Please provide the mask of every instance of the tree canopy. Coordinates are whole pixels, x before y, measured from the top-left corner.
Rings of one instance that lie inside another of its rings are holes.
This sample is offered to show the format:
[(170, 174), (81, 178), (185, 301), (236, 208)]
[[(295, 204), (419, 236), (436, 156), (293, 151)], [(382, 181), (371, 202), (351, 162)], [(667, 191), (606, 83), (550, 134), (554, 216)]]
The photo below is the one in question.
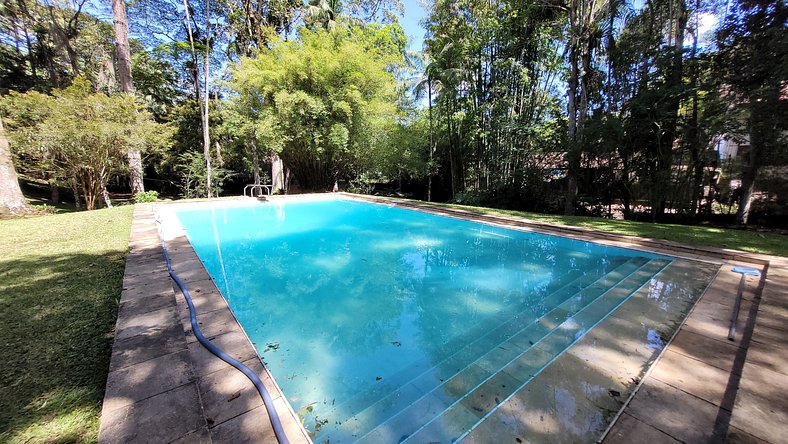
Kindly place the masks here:
[(131, 149), (141, 151), (157, 148), (166, 148), (169, 133), (166, 126), (153, 122), (150, 115), (137, 104), (132, 96), (124, 95), (108, 96), (99, 92), (94, 92), (90, 82), (78, 77), (69, 88), (53, 90), (51, 95), (31, 91), (25, 94), (13, 93), (3, 100), (2, 106), (8, 117), (5, 124), (10, 128), (12, 145), (23, 147), (16, 153), (30, 166), (47, 172), (79, 189), (85, 199), (87, 209), (94, 209), (99, 197), (105, 196), (107, 184), (113, 174), (125, 172), (124, 158)]
[(406, 41), (402, 29), (395, 25), (371, 26), (343, 26), (330, 31), (302, 29), (297, 40), (284, 41), (278, 38), (271, 43), (271, 49), (261, 50), (255, 58), (243, 59), (232, 72), (231, 89), (238, 94), (232, 98), (233, 109), (247, 122), (237, 134), (254, 141), (260, 150), (278, 152), (305, 190), (328, 190), (336, 182), (373, 169), (389, 147), (386, 134), (395, 127), (401, 112), (397, 105), (398, 95), (395, 73), (403, 63), (403, 52)]
[[(80, 78), (111, 99), (125, 91), (156, 121), (171, 128), (171, 143), (122, 159), (115, 170), (128, 178), (117, 188), (143, 189), (131, 171), (143, 171), (146, 185), (164, 193), (187, 196), (239, 193), (245, 184), (269, 178), (279, 192), (341, 188), (370, 192), (396, 192), (426, 199), (480, 204), (504, 208), (668, 221), (733, 220), (729, 213), (738, 212), (738, 222), (777, 220), (788, 212), (788, 188), (782, 169), (786, 162), (786, 13), (784, 3), (765, 0), (705, 1), (657, 0), (641, 3), (624, 0), (506, 1), (435, 0), (426, 3), (424, 49), (411, 52), (399, 20), (404, 8), (400, 1), (317, 0), (313, 1), (144, 0), (127, 3), (129, 42), (124, 38), (122, 2), (113, 3), (115, 28), (108, 22), (109, 4), (87, 8), (84, 1), (52, 2), (17, 0), (0, 8), (0, 73), (5, 95), (30, 91), (55, 97)], [(24, 177), (47, 181), (53, 189), (70, 185), (72, 174), (57, 173), (29, 153), (37, 142), (23, 134), (37, 122), (21, 125), (7, 106), (12, 151)], [(44, 111), (31, 105), (29, 120)], [(726, 145), (736, 146), (736, 156), (722, 149)]]

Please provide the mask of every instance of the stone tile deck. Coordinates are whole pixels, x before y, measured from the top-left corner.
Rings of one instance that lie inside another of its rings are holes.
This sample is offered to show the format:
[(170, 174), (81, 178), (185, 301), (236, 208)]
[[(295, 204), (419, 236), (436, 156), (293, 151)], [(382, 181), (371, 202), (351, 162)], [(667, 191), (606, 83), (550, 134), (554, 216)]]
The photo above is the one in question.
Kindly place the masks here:
[[(152, 205), (144, 204), (135, 206), (130, 243), (108, 379), (102, 411), (99, 443), (218, 443), (277, 442), (268, 413), (252, 383), (241, 373), (213, 355), (198, 343), (192, 332), (187, 305), (182, 295), (174, 290), (165, 266)], [(173, 266), (193, 296), (204, 335), (229, 354), (240, 360), (259, 375), (271, 394), (289, 440), (293, 443), (309, 443), (309, 438), (265, 368), (183, 234), (177, 233), (166, 240)]]
[[(479, 220), (487, 223), (624, 247), (644, 249), (676, 256), (725, 263), (722, 270), (624, 406), (604, 437), (604, 443), (635, 442), (788, 442), (788, 263), (787, 259), (720, 249), (695, 247), (570, 227), (557, 227), (516, 218), (481, 215), (471, 211), (450, 209), (400, 200), (396, 204), (445, 216)], [(271, 442), (275, 440), (267, 413), (251, 383), (243, 375), (199, 346), (191, 332), (186, 304), (179, 292), (174, 292), (165, 268), (151, 205), (136, 206), (127, 266), (101, 423), (100, 442)], [(259, 373), (273, 395), (291, 442), (310, 442), (307, 435), (238, 324), (181, 231), (165, 237), (175, 269), (194, 297), (203, 331), (212, 341)], [(729, 270), (736, 263), (765, 269), (764, 279), (749, 278), (735, 342), (727, 341), (727, 326), (739, 277)], [(483, 424), (468, 442), (501, 442), (509, 439), (492, 421)], [(546, 418), (522, 412), (518, 419), (527, 427)], [(344, 195), (385, 204), (389, 199)]]

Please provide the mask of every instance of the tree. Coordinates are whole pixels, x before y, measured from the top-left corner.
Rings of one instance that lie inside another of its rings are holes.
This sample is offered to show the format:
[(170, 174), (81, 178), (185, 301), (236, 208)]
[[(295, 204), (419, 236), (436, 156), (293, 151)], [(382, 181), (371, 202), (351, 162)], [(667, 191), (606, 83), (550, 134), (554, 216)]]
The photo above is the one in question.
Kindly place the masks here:
[(441, 78), (440, 65), (435, 61), (431, 61), (423, 67), (423, 74), (415, 86), (414, 91), (417, 98), (422, 97), (426, 87), (428, 110), (429, 132), (429, 148), (428, 152), (429, 156), (426, 173), (427, 177), (427, 184), (426, 201), (432, 201), (432, 184), (434, 172), (435, 138), (435, 134), (433, 116), (433, 86), (440, 88), (440, 76)]
[[(126, 11), (125, 0), (112, 0), (112, 5), (114, 24), (114, 32), (116, 44), (117, 68), (120, 88), (123, 93), (129, 94), (133, 94), (134, 90), (132, 80), (132, 67), (130, 49), (128, 35), (128, 23)], [(140, 151), (131, 149), (127, 154), (127, 158), (129, 166), (130, 179), (131, 193), (135, 195), (144, 191), (142, 160)]]
[(12, 214), (11, 215), (27, 213), (30, 209), (19, 187), (17, 175), (6, 134), (3, 125), (2, 118), (0, 118), (0, 215)]
[[(237, 94), (237, 110), (248, 119), (252, 142), (281, 141), (281, 159), (305, 190), (330, 190), (335, 182), (358, 174), (366, 161), (379, 159), (386, 131), (398, 117), (398, 91), (393, 72), (402, 59), (406, 40), (399, 25), (372, 26), (337, 26), (333, 31), (301, 29), (299, 41), (273, 40), (270, 50), (262, 50), (255, 59), (245, 59), (234, 69), (230, 85)], [(277, 145), (258, 145), (263, 149), (276, 151)]]
[(93, 92), (90, 83), (81, 78), (76, 78), (72, 86), (62, 90), (54, 90), (52, 96), (34, 92), (23, 94), (13, 93), (3, 101), (3, 109), (9, 116), (8, 121), (12, 136), (28, 157), (41, 159), (40, 165), (47, 165), (56, 170), (59, 175), (75, 182), (84, 197), (88, 211), (95, 208), (100, 196), (109, 204), (106, 189), (108, 181), (113, 174), (126, 171), (125, 157), (129, 150), (143, 150), (150, 147), (167, 144), (170, 136), (168, 128), (152, 121), (150, 114), (140, 109), (133, 96), (127, 95), (108, 96), (102, 93)]
[(592, 54), (598, 41), (595, 33), (599, 17), (602, 12), (602, 2), (595, 0), (570, 0), (568, 8), (569, 25), (568, 30), (569, 35), (568, 40), (569, 73), (567, 95), (568, 119), (567, 181), (564, 214), (572, 216), (575, 212), (575, 202), (578, 191), (578, 177), (585, 141), (585, 126), (589, 108), (592, 68), (591, 64)]
[[(762, 165), (784, 162), (788, 156), (786, 133), (788, 129), (788, 95), (785, 90), (788, 77), (788, 7), (787, 3), (761, 0), (737, 0), (717, 35), (719, 50), (716, 62), (716, 69), (722, 79), (726, 98), (729, 102), (735, 122), (744, 127), (739, 132), (749, 136), (750, 151), (742, 171), (739, 204), (737, 220), (740, 224), (748, 224), (755, 183)], [(739, 113), (734, 112), (740, 108), (745, 111), (743, 119), (738, 119)]]

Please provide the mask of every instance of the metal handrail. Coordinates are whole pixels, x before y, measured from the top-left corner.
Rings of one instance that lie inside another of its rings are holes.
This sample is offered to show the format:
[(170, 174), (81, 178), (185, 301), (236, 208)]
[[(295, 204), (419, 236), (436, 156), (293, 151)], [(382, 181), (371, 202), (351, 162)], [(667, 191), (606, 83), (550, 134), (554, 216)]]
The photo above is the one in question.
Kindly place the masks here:
[[(259, 197), (263, 196), (263, 190), (265, 190), (267, 196), (271, 196), (272, 192), (272, 185), (268, 184), (249, 184), (244, 187), (243, 195), (247, 197)], [(255, 196), (255, 189), (258, 192)]]
[(741, 277), (734, 306), (729, 328), (728, 339), (732, 341), (735, 340), (735, 336), (741, 303), (745, 286), (746, 278), (747, 275), (756, 276), (760, 276), (760, 271), (754, 268), (749, 267), (737, 266), (732, 269), (732, 272), (741, 274)]

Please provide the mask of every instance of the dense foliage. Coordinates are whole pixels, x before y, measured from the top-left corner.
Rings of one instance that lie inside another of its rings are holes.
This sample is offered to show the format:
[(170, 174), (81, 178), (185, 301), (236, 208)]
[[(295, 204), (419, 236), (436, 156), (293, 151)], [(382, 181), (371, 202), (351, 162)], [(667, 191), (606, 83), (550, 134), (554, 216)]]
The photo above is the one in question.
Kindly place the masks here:
[(352, 178), (375, 168), (376, 161), (384, 159), (390, 140), (385, 136), (395, 128), (399, 115), (397, 104), (398, 91), (394, 74), (401, 62), (406, 39), (398, 25), (364, 27), (352, 26), (319, 31), (301, 30), (298, 40), (284, 41), (278, 38), (271, 43), (271, 49), (260, 51), (255, 58), (242, 60), (232, 74), (231, 87), (236, 94), (231, 101), (234, 109), (245, 124), (239, 127), (233, 122), (236, 135), (243, 137), (243, 141), (254, 141), (256, 149), (278, 153), (297, 179), (300, 186), (307, 190), (329, 190), (337, 181)]
[(78, 189), (84, 197), (87, 209), (94, 209), (100, 195), (106, 197), (106, 187), (112, 175), (124, 171), (125, 153), (134, 149), (143, 151), (155, 147), (162, 147), (169, 137), (167, 128), (152, 121), (148, 113), (139, 107), (132, 96), (121, 94), (110, 97), (102, 93), (93, 92), (90, 83), (78, 77), (70, 87), (62, 90), (55, 89), (50, 96), (33, 91), (23, 94), (13, 93), (2, 101), (2, 105), (8, 116), (5, 122), (12, 135), (12, 145), (22, 148), (16, 151), (29, 168), (47, 172), (50, 178)]
[[(732, 177), (719, 178), (719, 156), (714, 150), (722, 135), (746, 142), (753, 125), (745, 131), (732, 131), (746, 122), (746, 102), (726, 93), (736, 81), (720, 74), (761, 72), (752, 85), (771, 85), (773, 115), (756, 119), (770, 130), (773, 149), (784, 153), (787, 145), (777, 136), (785, 131), (785, 94), (778, 96), (786, 81), (785, 5), (771, 2), (743, 1), (730, 10), (719, 36), (719, 49), (713, 36), (701, 34), (700, 21), (715, 16), (715, 2), (655, 0), (636, 9), (626, 1), (573, 0), (566, 2), (485, 2), (436, 0), (430, 11), (426, 52), (430, 60), (425, 73), (436, 95), (433, 108), (439, 172), (451, 197), (462, 191), (474, 202), (511, 208), (601, 214), (620, 213), (629, 218), (645, 213), (657, 220), (667, 214), (695, 216), (700, 212), (711, 213), (717, 187)], [(780, 156), (769, 156), (769, 164), (781, 164)], [(733, 38), (738, 38), (736, 49), (726, 49)], [(746, 55), (763, 52), (763, 59)]]
[[(505, 208), (690, 222), (738, 211), (738, 222), (747, 223), (752, 212), (758, 221), (777, 220), (786, 211), (786, 65), (786, 3), (762, 0), (655, 0), (643, 3), (620, 0), (499, 1), (437, 0), (426, 3), (424, 51), (411, 53), (398, 21), (404, 6), (397, 0), (369, 2), (357, 0), (184, 1), (142, 0), (128, 3), (132, 88), (124, 85), (120, 33), (100, 17), (111, 12), (78, 0), (55, 2), (16, 0), (0, 7), (0, 93), (33, 91), (51, 96), (81, 77), (110, 97), (131, 92), (156, 122), (172, 127), (172, 139), (141, 153), (146, 186), (166, 194), (193, 196), (239, 193), (244, 183), (271, 181), (279, 192), (340, 188), (366, 192), (398, 192), (420, 198), (480, 204)], [(49, 182), (55, 191), (70, 180), (30, 154), (41, 144), (22, 132), (35, 126), (37, 108), (31, 105), (29, 123), (20, 123), (5, 106), (17, 167), (26, 178)], [(716, 151), (727, 141), (737, 142), (740, 153), (727, 160)], [(118, 156), (113, 172), (138, 171)], [(109, 185), (119, 191), (129, 188), (123, 180)], [(126, 20), (113, 9), (115, 23)]]

